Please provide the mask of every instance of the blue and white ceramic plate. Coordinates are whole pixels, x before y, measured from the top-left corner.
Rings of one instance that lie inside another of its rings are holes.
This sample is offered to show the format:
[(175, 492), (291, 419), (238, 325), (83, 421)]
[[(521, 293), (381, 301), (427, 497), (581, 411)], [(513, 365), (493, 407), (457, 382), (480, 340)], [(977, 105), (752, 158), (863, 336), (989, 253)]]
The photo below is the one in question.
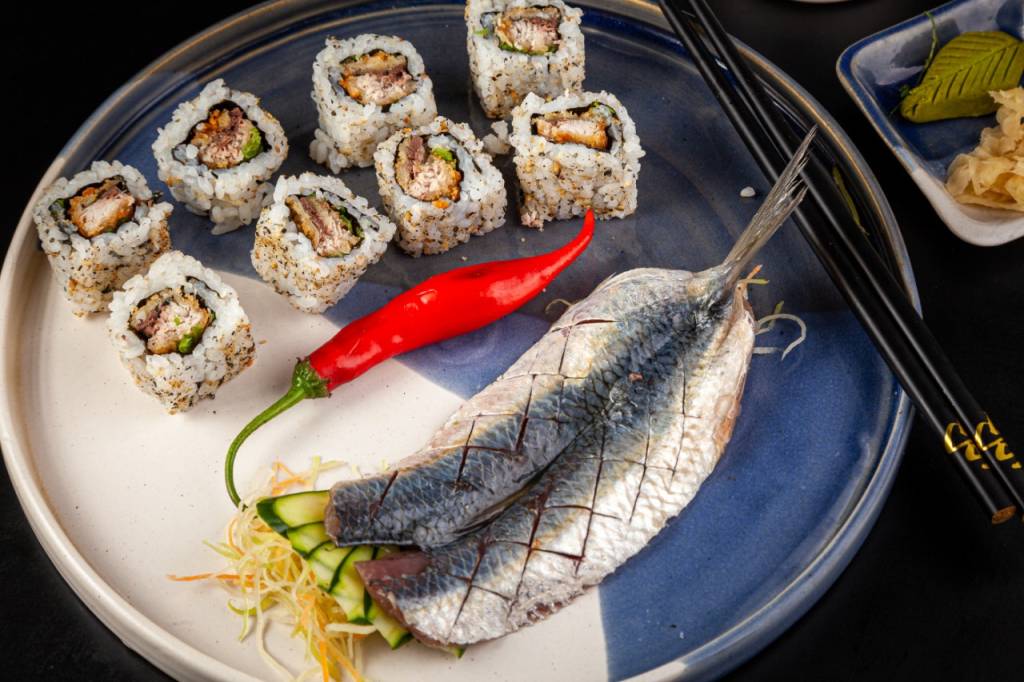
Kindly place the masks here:
[[(256, 277), (249, 263), (252, 228), (213, 238), (209, 224), (178, 206), (171, 219), (173, 244), (218, 270), (237, 289), (258, 341), (257, 363), (204, 404), (173, 418), (134, 387), (107, 340), (102, 316), (76, 320), (52, 279), (26, 211), (14, 238), (0, 281), (0, 435), (8, 469), (32, 526), (52, 560), (81, 598), (125, 643), (177, 678), (226, 680), (270, 677), (253, 638), (238, 642), (239, 623), (215, 585), (171, 583), (165, 576), (215, 570), (223, 564), (201, 541), (219, 539), (232, 510), (223, 488), (221, 464), (226, 445), (247, 419), (285, 391), (294, 357), (306, 355), (347, 321), (377, 306), (410, 284), (453, 266), (540, 252), (566, 241), (579, 223), (553, 223), (542, 233), (519, 226), (510, 207), (510, 224), (441, 256), (412, 259), (392, 248), (343, 301), (322, 317), (298, 313)], [(603, 583), (557, 614), (506, 638), (471, 648), (460, 661), (413, 643), (391, 653), (380, 642), (367, 645), (366, 664), (371, 679), (519, 680), (708, 678), (738, 664), (783, 631), (826, 590), (864, 539), (891, 484), (908, 431), (908, 401), (794, 228), (783, 230), (761, 255), (768, 284), (754, 291), (755, 311), (767, 314), (779, 300), (809, 323), (808, 340), (783, 362), (776, 356), (755, 356), (734, 437), (722, 462), (691, 505), (644, 550)], [(501, 373), (551, 323), (543, 308), (554, 298), (579, 299), (610, 274), (640, 265), (701, 269), (720, 261), (759, 203), (739, 196), (743, 187), (768, 188), (689, 59), (669, 33), (654, 3), (632, 2), (584, 2), (588, 89), (613, 91), (628, 105), (647, 153), (639, 179), (640, 209), (629, 219), (600, 223), (592, 248), (524, 311), (473, 334), (386, 362), (326, 400), (307, 403), (261, 430), (243, 452), (238, 477), (243, 487), (275, 458), (300, 467), (316, 456), (347, 459), (368, 473), (417, 449), (462, 401)], [(73, 173), (100, 157), (134, 164), (160, 189), (149, 147), (174, 107), (215, 77), (260, 95), (292, 141), (284, 172), (319, 170), (306, 155), (316, 116), (310, 97), (310, 63), (328, 35), (396, 33), (414, 42), (428, 64), (442, 113), (486, 132), (486, 123), (469, 89), (462, 5), (310, 1), (266, 3), (213, 27), (164, 56), (111, 96), (68, 143), (39, 185)], [(851, 191), (878, 225), (873, 235), (915, 297), (910, 266), (886, 201), (866, 164), (834, 121), (797, 84), (749, 50), (758, 70), (786, 105), (814, 120), (833, 145)], [(283, 628), (272, 628), (267, 645), (296, 671), (302, 667), (303, 649)], [(344, 174), (353, 189), (379, 204), (372, 169)], [(793, 338), (781, 323), (774, 333)]]
[[(920, 15), (857, 42), (843, 52), (837, 63), (837, 72), (844, 87), (903, 165), (944, 222), (961, 239), (980, 246), (999, 245), (1024, 236), (1024, 217), (1018, 212), (960, 204), (944, 189), (948, 167), (957, 154), (968, 152), (977, 146), (982, 128), (995, 125), (994, 115), (917, 124), (906, 121), (893, 110), (898, 106), (900, 86), (917, 84), (932, 44), (932, 24), (927, 16)], [(932, 11), (940, 46), (963, 32), (999, 30), (1024, 39), (1024, 4), (1019, 0), (955, 0)]]

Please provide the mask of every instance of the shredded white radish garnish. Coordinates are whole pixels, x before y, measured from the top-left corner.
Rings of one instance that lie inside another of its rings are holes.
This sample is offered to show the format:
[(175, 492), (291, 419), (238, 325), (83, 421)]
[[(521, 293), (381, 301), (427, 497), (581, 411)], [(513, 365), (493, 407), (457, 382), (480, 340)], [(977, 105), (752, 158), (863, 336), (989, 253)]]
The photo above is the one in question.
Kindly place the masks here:
[(363, 625), (347, 623), (331, 623), (326, 626), (326, 631), (331, 632), (359, 635), (369, 635), (376, 632), (376, 626), (372, 625)]
[(799, 317), (792, 314), (779, 312), (782, 306), (781, 301), (773, 313), (765, 316), (757, 320), (756, 325), (755, 335), (766, 333), (772, 329), (776, 320), (787, 320), (796, 323), (800, 329), (800, 336), (784, 348), (774, 347), (755, 347), (752, 353), (760, 355), (778, 353), (782, 354), (780, 359), (783, 359), (794, 349), (806, 340), (807, 332), (807, 324)]
[(545, 314), (550, 314), (552, 307), (556, 305), (564, 305), (566, 309), (567, 309), (573, 305), (573, 302), (567, 300), (562, 298), (553, 299), (545, 306), (544, 311)]
[[(228, 561), (229, 566), (225, 571), (189, 576), (168, 576), (175, 581), (216, 580), (230, 595), (228, 607), (243, 618), (240, 640), (255, 632), (261, 657), (280, 678), (290, 680), (314, 679), (361, 682), (359, 640), (373, 632), (373, 626), (346, 624), (345, 614), (336, 599), (319, 588), (314, 573), (286, 538), (269, 527), (257, 514), (257, 500), (286, 492), (313, 489), (321, 472), (344, 466), (343, 462), (322, 462), (316, 457), (308, 471), (295, 473), (280, 463), (275, 463), (260, 488), (245, 499), (228, 524), (223, 542), (207, 545)], [(275, 624), (282, 626), (304, 641), (310, 667), (294, 673), (268, 651), (265, 644), (266, 631)]]

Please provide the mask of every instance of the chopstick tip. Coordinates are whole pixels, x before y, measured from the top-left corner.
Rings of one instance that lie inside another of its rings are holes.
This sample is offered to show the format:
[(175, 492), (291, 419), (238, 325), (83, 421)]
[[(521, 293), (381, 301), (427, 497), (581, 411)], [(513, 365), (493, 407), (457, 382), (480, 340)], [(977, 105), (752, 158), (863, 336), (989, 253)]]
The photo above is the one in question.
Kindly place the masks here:
[(1016, 506), (1012, 505), (1011, 506), (1000, 509), (993, 514), (992, 519), (992, 525), (998, 525), (1008, 521), (1016, 516), (1017, 512)]

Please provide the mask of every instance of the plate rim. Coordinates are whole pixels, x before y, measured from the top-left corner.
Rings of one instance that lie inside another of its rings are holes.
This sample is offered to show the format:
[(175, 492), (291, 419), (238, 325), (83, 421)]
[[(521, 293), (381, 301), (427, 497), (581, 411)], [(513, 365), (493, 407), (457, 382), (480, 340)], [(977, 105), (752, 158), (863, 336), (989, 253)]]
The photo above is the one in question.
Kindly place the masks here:
[[(64, 145), (40, 180), (17, 224), (0, 275), (0, 386), (10, 387), (0, 392), (0, 446), (13, 488), (32, 529), (51, 562), (78, 597), (125, 645), (168, 674), (185, 679), (254, 680), (250, 676), (193, 647), (163, 629), (127, 602), (93, 569), (61, 527), (30, 459), (20, 408), (12, 398), (22, 381), (16, 364), (17, 334), (27, 306), (14, 295), (14, 284), (35, 275), (42, 262), (32, 257), (36, 249), (30, 209), (44, 188), (60, 175), (69, 154), (128, 93), (169, 63), (231, 28), (264, 13), (289, 24), (298, 20), (293, 10), (303, 9), (317, 15), (328, 5), (322, 0), (268, 0), (222, 20), (176, 45), (138, 72), (100, 104)], [(697, 679), (724, 673), (753, 656), (806, 612), (832, 584), (852, 558), (874, 524), (895, 477), (907, 439), (913, 409), (903, 389), (897, 386), (892, 426), (875, 467), (860, 496), (819, 554), (770, 600), (729, 629), (681, 657), (640, 674), (638, 680), (674, 679), (680, 676)], [(781, 69), (748, 46), (740, 43), (741, 50), (761, 74), (819, 124), (861, 182), (885, 229), (882, 236), (891, 250), (907, 293), (919, 313), (919, 297), (906, 248), (887, 199), (865, 160), (833, 117), (817, 101)], [(611, 13), (624, 14), (669, 33), (669, 27), (656, 4), (647, 0), (587, 0), (581, 3)], [(346, 0), (329, 4), (336, 9), (351, 9), (374, 0)]]
[[(858, 108), (900, 163), (950, 231), (965, 242), (978, 246), (998, 246), (1024, 237), (1024, 217), (1008, 216), (1006, 223), (994, 225), (977, 220), (970, 215), (969, 210), (980, 212), (980, 207), (966, 207), (949, 196), (944, 186), (930, 174), (880, 107), (878, 101), (853, 72), (853, 60), (867, 47), (882, 38), (899, 33), (929, 21), (925, 15), (916, 15), (858, 40), (845, 49), (837, 59), (835, 69), (840, 83)], [(939, 18), (975, 0), (952, 0), (930, 11), (934, 17)]]

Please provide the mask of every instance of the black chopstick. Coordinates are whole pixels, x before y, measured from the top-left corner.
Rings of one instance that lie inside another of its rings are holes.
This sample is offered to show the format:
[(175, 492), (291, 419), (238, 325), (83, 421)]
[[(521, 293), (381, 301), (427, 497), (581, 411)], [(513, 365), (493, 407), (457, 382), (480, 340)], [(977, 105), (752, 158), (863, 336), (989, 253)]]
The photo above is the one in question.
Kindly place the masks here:
[[(1008, 449), (991, 420), (967, 389), (936, 341), (901, 291), (898, 283), (882, 265), (876, 253), (858, 231), (852, 228), (850, 216), (844, 209), (838, 212), (844, 220), (837, 220), (835, 215), (828, 215), (830, 226), (856, 261), (857, 269), (877, 295), (913, 349), (916, 361), (922, 363), (949, 404), (951, 413), (942, 425), (942, 438), (948, 452), (955, 453), (958, 446), (964, 449), (964, 460), (979, 462), (981, 471), (993, 472), (1019, 509), (1024, 511), (1024, 471), (1021, 464)], [(787, 131), (764, 92), (705, 0), (691, 0), (690, 5), (698, 22), (705, 30), (713, 46), (731, 71), (748, 106), (752, 105), (758, 119), (768, 130), (787, 158), (794, 146), (791, 139), (786, 145)], [(826, 170), (813, 160), (807, 173), (817, 176), (815, 187), (834, 188)], [(818, 205), (828, 213), (828, 200), (817, 200)], [(964, 423), (975, 426), (970, 437), (963, 427)]]
[[(886, 334), (902, 334), (912, 350), (912, 355), (883, 353), (927, 419), (942, 436), (949, 452), (963, 451), (964, 458), (955, 458), (983, 503), (997, 521), (1011, 516), (1010, 499), (1023, 509), (1024, 478), (1014, 457), (995, 431), (995, 427), (963, 385), (927, 329), (859, 231), (851, 226), (852, 220), (832, 191), (830, 197), (825, 191), (834, 189), (828, 172), (821, 164), (812, 162), (806, 172), (814, 201), (810, 206), (812, 218), (803, 225), (805, 236), (814, 237), (823, 233), (836, 238), (829, 251), (853, 265), (854, 288), (839, 286), (851, 298), (864, 297), (874, 305), (874, 315), (861, 315), (862, 322), (873, 323), (877, 315), (889, 315), (892, 325), (873, 324), (876, 344)], [(740, 97), (731, 108), (732, 113), (745, 118), (740, 133), (752, 148), (761, 140), (770, 139), (775, 148), (761, 150), (759, 161), (766, 171), (789, 156), (794, 134), (780, 123), (759, 85), (703, 0), (689, 2), (695, 16), (737, 81)], [(682, 27), (688, 35), (696, 56), (711, 66), (713, 59), (690, 24)], [(732, 90), (719, 69), (709, 68), (710, 82), (726, 97)], [(916, 374), (924, 376), (924, 390), (913, 390), (907, 384), (908, 366), (918, 365)], [(962, 426), (976, 424), (969, 434)], [(757, 126), (766, 134), (760, 137), (755, 132)], [(840, 207), (839, 211), (830, 211), (830, 205)], [(817, 217), (812, 209), (819, 208)]]
[[(897, 283), (848, 213), (825, 165), (815, 157), (804, 172), (811, 198), (794, 217), (804, 236), (927, 422), (939, 434), (960, 471), (994, 523), (1010, 519), (1016, 508), (1024, 510), (1024, 472), (989, 418), (976, 403)], [(786, 125), (704, 0), (684, 1), (690, 12), (683, 11), (677, 3), (661, 0), (662, 10), (764, 172), (774, 180), (798, 142), (798, 136)], [(702, 40), (694, 23), (701, 28), (736, 82), (734, 87)]]

